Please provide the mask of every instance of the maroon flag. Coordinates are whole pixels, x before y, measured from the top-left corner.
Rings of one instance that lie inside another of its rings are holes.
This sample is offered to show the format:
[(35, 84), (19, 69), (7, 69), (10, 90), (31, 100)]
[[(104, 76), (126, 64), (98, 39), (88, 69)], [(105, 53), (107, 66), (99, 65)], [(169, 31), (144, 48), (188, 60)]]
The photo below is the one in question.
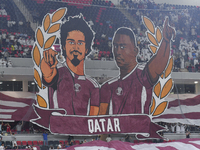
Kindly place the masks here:
[(73, 146), (66, 149), (69, 150), (86, 150), (84, 149), (91, 150), (199, 150), (200, 148), (200, 140), (198, 139), (181, 139), (183, 140), (179, 140), (171, 142), (157, 143), (145, 143), (143, 142), (136, 144), (125, 142), (118, 141), (104, 142), (99, 140), (86, 143), (79, 145)]
[(25, 121), (29, 121), (29, 120), (37, 117), (37, 116), (34, 111), (32, 106), (35, 102), (36, 101), (32, 98), (18, 98), (12, 97), (2, 93), (0, 93), (0, 120), (9, 121), (18, 121), (22, 120)]
[[(200, 125), (200, 109), (199, 111), (200, 105), (200, 95), (199, 95), (192, 97), (191, 93), (189, 96), (192, 98), (184, 98), (183, 96), (179, 95), (182, 98), (178, 99), (176, 97), (176, 99), (169, 102), (168, 107), (162, 115), (153, 118), (153, 121), (158, 122), (162, 121), (163, 122), (175, 123), (179, 122), (183, 124), (185, 124)], [(188, 97), (186, 96), (188, 95), (184, 94), (185, 97)]]

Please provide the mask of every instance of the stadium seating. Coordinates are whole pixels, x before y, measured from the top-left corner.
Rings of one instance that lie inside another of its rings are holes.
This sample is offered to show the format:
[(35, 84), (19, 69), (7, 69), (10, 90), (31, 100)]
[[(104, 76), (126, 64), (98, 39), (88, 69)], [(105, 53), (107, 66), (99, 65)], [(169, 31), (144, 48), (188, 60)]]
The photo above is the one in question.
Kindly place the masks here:
[(21, 141), (16, 141), (18, 146), (21, 146), (22, 145)]
[(37, 146), (38, 145), (38, 141), (33, 141), (33, 145)]
[(22, 146), (26, 146), (27, 145), (27, 141), (22, 141)]
[(33, 145), (32, 141), (27, 141), (27, 143), (30, 147), (31, 146)]
[(52, 141), (48, 141), (48, 145), (50, 146), (54, 146), (54, 142)]
[(41, 146), (43, 145), (43, 141), (38, 141), (38, 145)]

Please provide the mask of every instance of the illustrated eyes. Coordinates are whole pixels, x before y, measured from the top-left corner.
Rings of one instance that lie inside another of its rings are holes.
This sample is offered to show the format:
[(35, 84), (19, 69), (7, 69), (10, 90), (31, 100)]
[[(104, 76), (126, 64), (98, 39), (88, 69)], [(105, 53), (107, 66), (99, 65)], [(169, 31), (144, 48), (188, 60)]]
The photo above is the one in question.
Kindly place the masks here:
[(69, 40), (69, 44), (74, 44), (74, 42), (70, 41)]
[(83, 43), (79, 42), (81, 43), (76, 43), (79, 45), (83, 45)]
[(124, 46), (120, 46), (121, 50), (122, 49), (126, 48)]
[[(120, 46), (120, 49), (123, 49), (121, 50), (125, 49), (125, 46)], [(117, 49), (119, 47), (116, 45), (114, 45), (114, 49)]]
[[(75, 43), (76, 42), (69, 41), (70, 46), (71, 45), (74, 45)], [(83, 43), (81, 42), (76, 43), (79, 45), (83, 45)]]

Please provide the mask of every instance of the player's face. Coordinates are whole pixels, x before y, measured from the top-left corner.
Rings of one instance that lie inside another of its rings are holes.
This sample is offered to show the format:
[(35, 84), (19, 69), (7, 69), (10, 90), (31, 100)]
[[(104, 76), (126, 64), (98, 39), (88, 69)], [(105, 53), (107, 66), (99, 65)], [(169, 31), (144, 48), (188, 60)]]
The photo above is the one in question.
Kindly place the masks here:
[(73, 64), (76, 66), (78, 65), (80, 61), (84, 60), (85, 56), (85, 55), (87, 52), (86, 47), (85, 38), (84, 34), (80, 31), (76, 30), (69, 32), (67, 37), (66, 40), (65, 51), (66, 49), (66, 56), (72, 63)]
[(135, 61), (136, 60), (136, 56), (137, 56), (138, 50), (135, 46), (134, 43), (133, 43), (128, 35), (120, 34), (116, 34), (113, 41), (113, 50), (116, 62), (119, 68), (124, 68), (125, 66), (125, 68), (131, 65), (131, 63)]

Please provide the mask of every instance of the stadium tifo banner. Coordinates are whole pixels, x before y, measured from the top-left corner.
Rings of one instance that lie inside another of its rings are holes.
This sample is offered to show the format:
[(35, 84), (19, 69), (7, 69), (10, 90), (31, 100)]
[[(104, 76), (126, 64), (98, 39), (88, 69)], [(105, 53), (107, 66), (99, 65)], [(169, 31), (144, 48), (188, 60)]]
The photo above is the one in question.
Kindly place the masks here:
[[(142, 18), (143, 23), (146, 28), (146, 35), (149, 41), (149, 49), (152, 53), (152, 57), (147, 63), (142, 65), (137, 62), (137, 56), (140, 50), (137, 46), (135, 34), (129, 27), (118, 27), (114, 33), (112, 40), (112, 52), (114, 55), (114, 59), (119, 70), (119, 75), (104, 83), (100, 86), (98, 82), (94, 79), (85, 74), (85, 60), (93, 50), (92, 48), (95, 38), (95, 34), (92, 28), (84, 18), (83, 14), (78, 14), (72, 17), (67, 15), (67, 8), (61, 8), (50, 14), (49, 12), (44, 18), (41, 26), (36, 29), (35, 36), (36, 41), (33, 46), (32, 57), (34, 64), (34, 79), (40, 91), (36, 95), (36, 101), (32, 106), (37, 117), (33, 117), (30, 121), (37, 125), (47, 129), (56, 134), (89, 135), (97, 134), (122, 133), (129, 133), (136, 134), (138, 138), (160, 138), (159, 131), (165, 129), (151, 121), (154, 117), (162, 115), (168, 105), (166, 98), (169, 94), (173, 86), (173, 82), (171, 78), (171, 73), (173, 66), (173, 59), (170, 54), (171, 43), (175, 37), (175, 29), (169, 25), (169, 19), (166, 15), (162, 30), (157, 26), (148, 18), (144, 16)], [(59, 40), (60, 47), (60, 51), (56, 51), (52, 46)]]
[[(138, 138), (160, 138), (158, 132), (165, 129), (152, 122), (152, 117), (161, 115), (167, 107), (168, 103), (165, 99), (170, 92), (173, 86), (173, 82), (171, 78), (171, 73), (173, 65), (173, 59), (170, 55), (170, 45), (175, 36), (175, 30), (170, 26), (168, 16), (163, 23), (163, 30), (155, 26), (153, 22), (147, 17), (143, 17), (143, 23), (147, 29), (146, 34), (150, 42), (149, 47), (153, 55), (150, 61), (145, 65), (138, 64), (136, 57), (140, 49), (137, 47), (135, 35), (131, 28), (123, 27), (119, 27), (115, 32), (113, 36), (112, 47), (112, 51), (114, 55), (116, 64), (119, 69), (120, 75), (106, 82), (101, 86), (92, 78), (85, 74), (85, 58), (89, 55), (92, 50), (92, 44), (94, 43), (95, 33), (82, 14), (77, 14), (77, 16), (66, 16), (67, 8), (60, 8), (51, 14), (47, 14), (43, 19), (42, 26), (37, 28), (35, 36), (36, 41), (33, 47), (32, 56), (34, 64), (34, 79), (38, 86), (39, 90), (37, 94), (37, 103), (33, 106), (38, 118), (32, 119), (32, 122), (40, 126), (48, 129), (53, 133), (57, 134), (84, 135), (98, 134), (121, 133), (135, 133)], [(58, 39), (60, 44), (61, 53), (51, 48)]]

